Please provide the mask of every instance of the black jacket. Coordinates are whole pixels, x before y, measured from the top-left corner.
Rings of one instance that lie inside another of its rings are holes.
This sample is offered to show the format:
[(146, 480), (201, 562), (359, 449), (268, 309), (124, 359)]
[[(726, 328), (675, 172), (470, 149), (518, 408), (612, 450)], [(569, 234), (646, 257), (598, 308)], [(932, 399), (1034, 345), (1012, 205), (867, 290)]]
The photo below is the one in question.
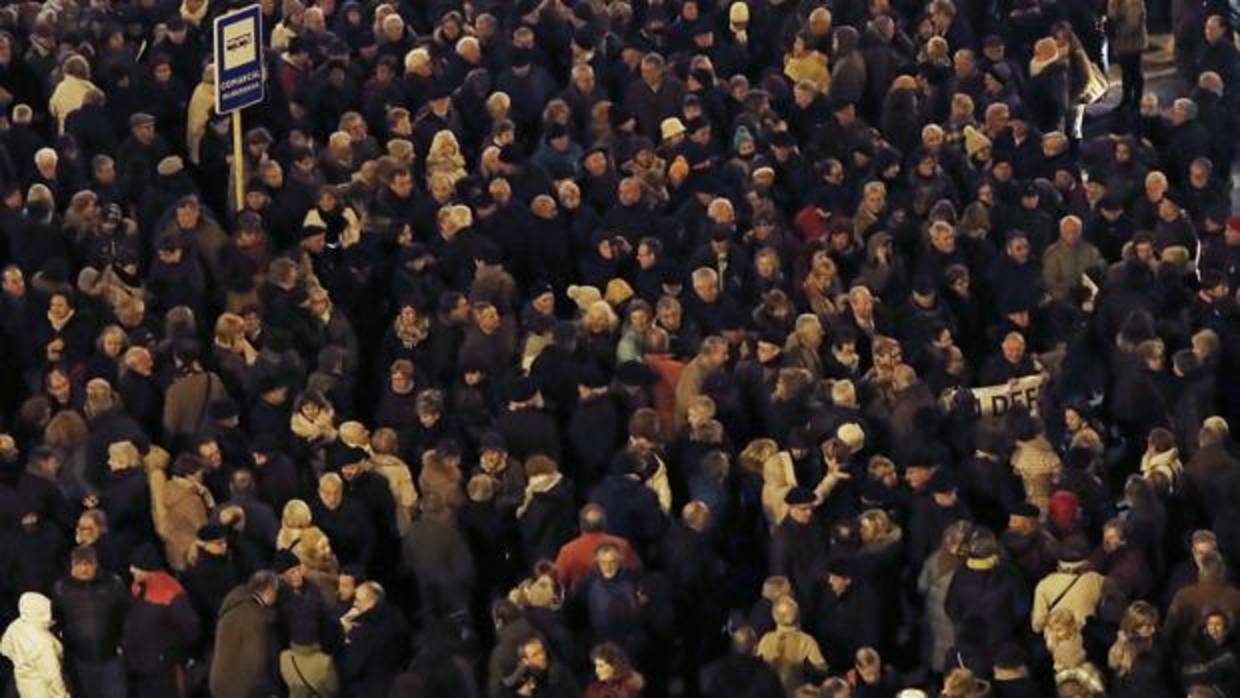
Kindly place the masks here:
[(392, 683), (404, 668), (409, 654), (410, 646), (409, 628), (400, 612), (385, 602), (380, 602), (378, 606), (358, 616), (339, 661), (339, 669), (346, 694), (360, 698), (386, 698)]
[(129, 598), (123, 583), (118, 576), (101, 570), (92, 581), (83, 581), (67, 576), (57, 581), (53, 590), (53, 600), (57, 624), (62, 631), (66, 654), (72, 659), (82, 661), (101, 661), (115, 657), (120, 648)]
[(125, 664), (132, 673), (147, 674), (165, 671), (179, 664), (191, 654), (198, 642), (200, 634), (200, 623), (181, 585), (166, 572), (157, 572), (134, 584), (132, 588), (133, 594), (125, 621), (123, 640)]
[(573, 537), (577, 514), (577, 509), (573, 497), (573, 485), (566, 478), (548, 491), (534, 495), (529, 504), (518, 517), (518, 521), (525, 560), (530, 564), (542, 559), (554, 560), (561, 546)]
[(553, 419), (544, 412), (533, 409), (519, 409), (505, 412), (497, 421), (497, 428), (504, 437), (510, 457), (522, 461), (535, 454), (545, 455), (560, 463), (561, 451), (559, 433)]

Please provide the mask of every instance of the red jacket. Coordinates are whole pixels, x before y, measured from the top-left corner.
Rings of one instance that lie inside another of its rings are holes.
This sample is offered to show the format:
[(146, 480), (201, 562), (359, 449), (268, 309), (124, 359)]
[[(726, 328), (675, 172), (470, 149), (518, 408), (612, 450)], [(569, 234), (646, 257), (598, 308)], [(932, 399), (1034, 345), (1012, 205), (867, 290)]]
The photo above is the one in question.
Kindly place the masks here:
[(623, 538), (602, 532), (583, 534), (565, 544), (559, 551), (554, 564), (560, 582), (566, 590), (572, 590), (586, 575), (594, 564), (594, 551), (603, 543), (613, 543), (620, 549), (624, 567), (636, 571), (641, 569), (641, 561), (628, 542)]

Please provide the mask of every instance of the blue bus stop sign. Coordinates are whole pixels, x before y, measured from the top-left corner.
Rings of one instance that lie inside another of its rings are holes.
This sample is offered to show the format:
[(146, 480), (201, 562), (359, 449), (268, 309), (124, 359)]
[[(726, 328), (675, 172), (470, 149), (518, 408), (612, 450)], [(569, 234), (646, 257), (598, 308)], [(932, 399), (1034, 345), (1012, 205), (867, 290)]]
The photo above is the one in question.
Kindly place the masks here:
[(214, 20), (214, 49), (216, 72), (216, 109), (218, 114), (228, 114), (262, 101), (264, 97), (262, 37), (260, 5), (255, 4), (219, 17)]

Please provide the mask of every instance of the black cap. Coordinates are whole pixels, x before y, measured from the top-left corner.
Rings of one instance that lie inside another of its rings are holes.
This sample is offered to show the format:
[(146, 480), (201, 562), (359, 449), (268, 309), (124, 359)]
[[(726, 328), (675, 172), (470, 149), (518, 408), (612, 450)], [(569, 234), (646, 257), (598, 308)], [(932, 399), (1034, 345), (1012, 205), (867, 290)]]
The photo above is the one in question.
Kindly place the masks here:
[(705, 86), (709, 86), (714, 84), (714, 75), (711, 70), (703, 67), (699, 67), (690, 71), (690, 76), (696, 81)]
[(856, 576), (856, 565), (852, 557), (835, 556), (828, 559), (826, 567), (828, 575), (851, 579)]
[(813, 491), (806, 487), (800, 486), (796, 486), (789, 490), (785, 497), (785, 503), (790, 506), (807, 505), (812, 505), (815, 501), (815, 497)]
[(941, 494), (950, 492), (954, 492), (957, 488), (957, 481), (954, 475), (948, 470), (944, 468), (936, 471), (930, 482), (930, 491), (935, 494)]
[(529, 298), (534, 299), (548, 293), (554, 293), (553, 287), (548, 283), (544, 281), (531, 283)]
[(513, 50), (511, 57), (511, 63), (512, 67), (522, 67), (529, 66), (533, 61), (533, 51), (527, 48), (517, 48)]
[(300, 230), (300, 239), (304, 240), (321, 235), (326, 235), (327, 231), (325, 226), (318, 224), (306, 224)]
[(784, 130), (774, 131), (770, 138), (770, 144), (774, 147), (793, 147), (796, 143), (794, 136), (790, 131)]
[(933, 279), (926, 275), (918, 275), (913, 279), (912, 286), (912, 290), (919, 295), (929, 295), (934, 293), (937, 289), (936, 285)]
[(798, 450), (807, 450), (815, 447), (814, 439), (807, 428), (796, 428), (790, 433), (788, 439), (788, 448)]
[(282, 574), (302, 564), (300, 561), (289, 549), (283, 549), (276, 552), (272, 561), (272, 567), (278, 574)]
[(1004, 298), (1002, 305), (1003, 313), (1006, 315), (1028, 312), (1031, 310), (1031, 301), (1023, 294), (1011, 294)]
[(369, 457), (368, 453), (363, 449), (346, 445), (342, 442), (338, 442), (330, 448), (328, 455), (328, 467), (333, 470), (338, 470), (346, 466), (359, 463), (366, 461)]
[(165, 565), (162, 557), (154, 545), (150, 543), (143, 543), (133, 550), (129, 560), (130, 567), (147, 572), (161, 571), (165, 569)]
[(1090, 551), (1088, 543), (1080, 535), (1071, 535), (1059, 545), (1057, 556), (1058, 562), (1071, 563), (1077, 563), (1085, 561), (1090, 556)]
[(198, 540), (206, 542), (222, 540), (226, 539), (228, 534), (228, 528), (218, 523), (208, 523), (199, 527), (196, 534)]
[(758, 342), (779, 346), (782, 349), (786, 339), (779, 331), (772, 329), (765, 329), (758, 336)]
[(479, 441), (479, 452), (492, 451), (506, 451), (505, 439), (501, 433), (492, 431), (482, 435)]
[(314, 152), (310, 147), (302, 145), (304, 146), (293, 146), (288, 149), (289, 162), (297, 162), (305, 159), (314, 157)]
[(590, 24), (586, 24), (579, 27), (574, 31), (572, 40), (577, 46), (587, 50), (593, 49), (598, 40), (598, 32)]
[(524, 155), (519, 147), (515, 144), (510, 143), (502, 148), (500, 152), (500, 158), (501, 162), (511, 165), (518, 165), (525, 161)]
[(451, 85), (442, 81), (435, 81), (430, 88), (428, 96), (428, 100), (434, 100), (450, 98), (453, 92)]
[(270, 432), (261, 432), (255, 436), (250, 446), (251, 452), (268, 455), (279, 452), (281, 448), (279, 436)]
[(610, 123), (614, 128), (618, 128), (625, 123), (635, 118), (633, 114), (622, 107), (613, 104), (609, 109), (608, 115)]

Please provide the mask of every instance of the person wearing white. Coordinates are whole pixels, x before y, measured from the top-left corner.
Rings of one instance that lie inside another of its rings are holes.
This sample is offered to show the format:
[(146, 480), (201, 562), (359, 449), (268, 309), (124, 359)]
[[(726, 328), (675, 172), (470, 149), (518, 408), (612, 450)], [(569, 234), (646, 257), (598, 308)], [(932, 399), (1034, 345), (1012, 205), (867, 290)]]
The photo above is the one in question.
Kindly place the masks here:
[(63, 648), (61, 643), (51, 632), (52, 619), (51, 602), (46, 596), (32, 591), (21, 594), (18, 605), (19, 617), (8, 626), (0, 640), (0, 653), (12, 661), (17, 692), (21, 698), (66, 698), (70, 695), (63, 680), (62, 669)]

